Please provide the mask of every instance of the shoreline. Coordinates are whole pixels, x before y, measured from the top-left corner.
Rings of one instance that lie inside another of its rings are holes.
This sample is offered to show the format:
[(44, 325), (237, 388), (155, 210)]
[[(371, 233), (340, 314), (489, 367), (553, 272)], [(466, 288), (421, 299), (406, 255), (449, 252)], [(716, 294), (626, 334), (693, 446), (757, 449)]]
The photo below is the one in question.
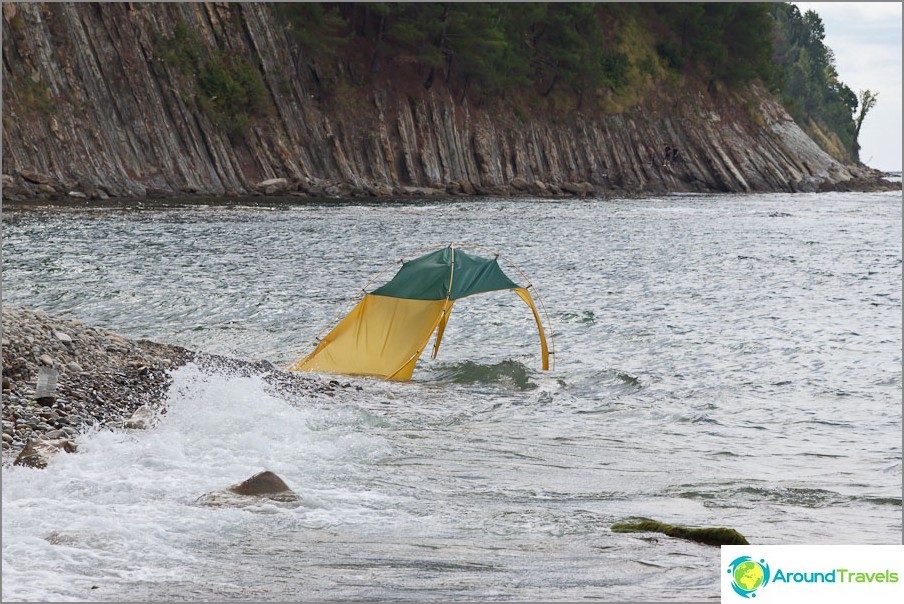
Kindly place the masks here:
[[(351, 387), (336, 380), (324, 381), (314, 375), (285, 372), (264, 361), (254, 362), (189, 350), (181, 347), (140, 339), (129, 339), (110, 330), (94, 327), (80, 321), (54, 316), (40, 310), (16, 307), (2, 309), (2, 338), (3, 372), (2, 384), (3, 422), (2, 465), (7, 468), (31, 440), (45, 441), (61, 439), (72, 441), (93, 430), (124, 429), (126, 421), (141, 407), (147, 407), (153, 415), (165, 413), (165, 400), (174, 370), (193, 362), (207, 369), (245, 375), (260, 375), (269, 385), (282, 393), (311, 396), (332, 396), (337, 388)], [(41, 367), (53, 368), (57, 373), (57, 383), (52, 397), (37, 397), (37, 378)]]
[(16, 196), (0, 199), (0, 207), (11, 210), (120, 208), (125, 209), (145, 209), (178, 205), (238, 204), (263, 205), (282, 203), (289, 205), (338, 205), (355, 203), (376, 204), (416, 204), (428, 201), (444, 202), (449, 201), (491, 199), (495, 200), (552, 201), (573, 199), (604, 200), (640, 199), (663, 196), (751, 195), (783, 192), (792, 195), (802, 193), (861, 192), (889, 192), (902, 190), (902, 181), (887, 178), (901, 178), (897, 173), (884, 172), (876, 179), (858, 179), (840, 182), (806, 191), (698, 191), (659, 189), (632, 191), (616, 189), (583, 188), (579, 186), (572, 191), (562, 189), (557, 193), (536, 193), (514, 190), (487, 191), (468, 193), (451, 193), (445, 190), (413, 187), (417, 191), (407, 192), (401, 191), (383, 195), (353, 194), (326, 196), (315, 196), (287, 193), (250, 193), (234, 195), (221, 195), (206, 193), (184, 193), (145, 197), (127, 196), (72, 196), (54, 195), (23, 198)]

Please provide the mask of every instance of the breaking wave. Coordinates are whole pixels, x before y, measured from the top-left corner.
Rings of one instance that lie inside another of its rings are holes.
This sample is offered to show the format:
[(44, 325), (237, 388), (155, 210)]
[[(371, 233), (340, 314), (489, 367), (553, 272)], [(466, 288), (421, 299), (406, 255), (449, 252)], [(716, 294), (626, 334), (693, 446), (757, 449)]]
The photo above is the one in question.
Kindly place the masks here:
[(487, 385), (500, 386), (505, 389), (524, 391), (535, 390), (538, 386), (533, 379), (536, 373), (520, 362), (509, 359), (493, 364), (485, 364), (468, 361), (459, 362), (449, 365), (438, 366), (434, 371), (436, 382), (465, 385)]

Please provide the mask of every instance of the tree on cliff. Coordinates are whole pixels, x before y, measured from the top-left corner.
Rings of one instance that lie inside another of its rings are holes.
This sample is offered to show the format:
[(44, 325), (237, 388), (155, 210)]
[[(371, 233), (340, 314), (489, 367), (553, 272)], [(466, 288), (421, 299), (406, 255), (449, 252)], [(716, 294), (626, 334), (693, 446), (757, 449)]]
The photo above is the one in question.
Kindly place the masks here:
[(825, 28), (819, 14), (810, 10), (802, 15), (796, 5), (785, 3), (775, 3), (772, 9), (776, 30), (775, 62), (784, 69), (783, 100), (786, 108), (797, 123), (832, 155), (842, 161), (858, 161), (857, 135), (860, 130), (853, 117), (858, 105), (857, 95), (838, 78), (833, 51), (824, 44)]
[(867, 89), (860, 92), (859, 99), (860, 107), (860, 111), (856, 121), (855, 141), (859, 141), (859, 136), (863, 122), (867, 114), (873, 109), (877, 102), (878, 94)]
[[(585, 97), (602, 90), (626, 90), (644, 79), (638, 74), (656, 72), (651, 62), (657, 59), (688, 77), (703, 77), (712, 84), (720, 82), (735, 88), (758, 78), (771, 87), (777, 80), (772, 59), (772, 26), (768, 3), (583, 3), (577, 2), (455, 3), (380, 3), (330, 3), (279, 8), (312, 65), (329, 53), (338, 53), (347, 71), (372, 77), (389, 77), (386, 65), (391, 62), (396, 72), (403, 65), (414, 66), (425, 88), (430, 88), (438, 79), (465, 94), (504, 96), (513, 91), (542, 98), (570, 94), (582, 103)], [(653, 31), (659, 40), (658, 53), (636, 32)]]
[(659, 50), (672, 63), (684, 67), (686, 71), (705, 77), (711, 85), (719, 81), (735, 87), (758, 78), (771, 87), (778, 81), (777, 72), (771, 56), (773, 47), (773, 28), (767, 3), (656, 3), (651, 5), (668, 33), (660, 34)]

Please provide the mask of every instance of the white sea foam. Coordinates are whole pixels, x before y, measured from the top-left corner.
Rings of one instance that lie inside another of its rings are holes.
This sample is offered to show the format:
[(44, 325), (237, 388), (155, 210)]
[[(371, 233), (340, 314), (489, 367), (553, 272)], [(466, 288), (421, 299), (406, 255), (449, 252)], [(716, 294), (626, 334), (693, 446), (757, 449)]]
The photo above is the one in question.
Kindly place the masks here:
[[(391, 447), (381, 438), (358, 429), (368, 418), (349, 405), (332, 408), (316, 400), (291, 402), (274, 395), (260, 378), (210, 374), (191, 364), (175, 372), (166, 412), (152, 431), (100, 431), (80, 438), (78, 453), (54, 457), (44, 471), (14, 466), (3, 471), (3, 600), (103, 599), (107, 584), (190, 580), (200, 541), (218, 541), (231, 533), (238, 539), (254, 531), (255, 514), (288, 514), (295, 521), (317, 527), (346, 522), (367, 521), (369, 495), (343, 489), (335, 475), (358, 475), (357, 465), (391, 455)], [(243, 509), (211, 509), (194, 504), (200, 495), (232, 485), (264, 469), (274, 471), (303, 498), (300, 508), (267, 502)]]

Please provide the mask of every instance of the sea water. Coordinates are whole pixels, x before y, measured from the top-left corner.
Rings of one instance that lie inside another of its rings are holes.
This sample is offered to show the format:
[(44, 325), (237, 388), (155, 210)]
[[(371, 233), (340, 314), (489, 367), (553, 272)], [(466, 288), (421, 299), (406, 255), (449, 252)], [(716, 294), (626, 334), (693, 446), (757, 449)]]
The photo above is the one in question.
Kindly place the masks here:
[[(189, 365), (173, 372), (166, 413), (151, 431), (85, 433), (76, 454), (56, 456), (46, 469), (3, 468), (2, 600), (712, 600), (719, 597), (719, 549), (655, 534), (613, 534), (611, 524), (639, 516), (687, 526), (730, 526), (756, 544), (900, 544), (901, 534), (901, 193), (833, 194), (673, 196), (634, 200), (477, 200), (400, 203), (295, 203), (288, 201), (100, 205), (76, 209), (3, 209), (3, 304), (37, 308), (124, 334), (284, 366), (295, 359), (376, 273), (394, 274), (392, 261), (433, 243), (466, 242), (494, 248), (513, 280), (524, 280), (506, 261), (524, 269), (549, 314), (555, 369), (541, 371), (536, 328), (528, 308), (509, 291), (456, 302), (438, 359), (422, 358), (409, 384), (342, 377), (335, 397), (277, 392), (260, 376), (243, 377)], [(241, 508), (203, 506), (197, 498), (266, 469), (276, 472), (302, 499), (296, 503), (262, 502)]]

